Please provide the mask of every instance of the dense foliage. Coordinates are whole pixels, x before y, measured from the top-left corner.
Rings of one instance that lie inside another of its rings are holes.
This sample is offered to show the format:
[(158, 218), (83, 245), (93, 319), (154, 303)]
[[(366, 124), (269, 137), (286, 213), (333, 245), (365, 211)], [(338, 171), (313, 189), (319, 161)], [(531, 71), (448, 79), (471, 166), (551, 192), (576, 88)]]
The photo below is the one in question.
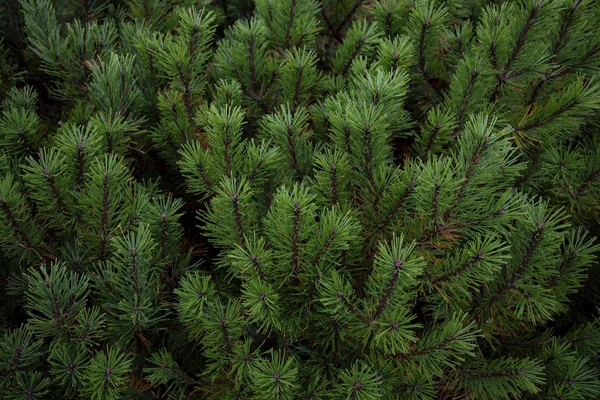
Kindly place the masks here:
[(600, 399), (599, 243), (600, 199), (600, 3), (594, 0), (84, 0), (0, 0), (0, 361), (0, 398), (15, 399), (461, 399)]

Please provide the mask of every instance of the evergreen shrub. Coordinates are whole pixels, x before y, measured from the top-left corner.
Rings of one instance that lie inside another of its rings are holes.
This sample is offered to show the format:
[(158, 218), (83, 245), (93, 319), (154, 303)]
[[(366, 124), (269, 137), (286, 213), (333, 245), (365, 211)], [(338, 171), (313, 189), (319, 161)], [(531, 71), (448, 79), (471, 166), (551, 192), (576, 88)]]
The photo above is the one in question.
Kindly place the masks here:
[(0, 0), (0, 398), (5, 399), (547, 399), (600, 399), (599, 243), (600, 197), (600, 1), (587, 0)]

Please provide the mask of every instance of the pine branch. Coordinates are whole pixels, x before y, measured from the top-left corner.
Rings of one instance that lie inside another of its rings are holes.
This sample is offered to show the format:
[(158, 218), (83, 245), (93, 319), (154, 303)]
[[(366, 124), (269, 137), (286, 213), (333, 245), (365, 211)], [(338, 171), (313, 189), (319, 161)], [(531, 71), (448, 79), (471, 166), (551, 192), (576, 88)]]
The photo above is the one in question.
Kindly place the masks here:
[(239, 199), (237, 193), (232, 193), (231, 198), (233, 205), (233, 211), (235, 223), (239, 239), (240, 244), (243, 246), (245, 243), (245, 239), (244, 230), (242, 224), (242, 218), (239, 206)]
[(340, 37), (340, 33), (343, 28), (350, 20), (358, 8), (362, 6), (364, 0), (357, 0), (350, 12), (346, 15), (340, 24), (333, 33), (334, 38), (335, 37)]
[(350, 56), (347, 61), (344, 65), (342, 70), (341, 73), (342, 76), (346, 76), (349, 69), (355, 59), (359, 53), (362, 47), (366, 42), (366, 38), (365, 37), (361, 37), (357, 43), (353, 48), (353, 50)]
[(569, 68), (565, 67), (558, 66), (553, 71), (544, 74), (544, 79), (540, 80), (535, 86), (529, 101), (528, 105), (533, 105), (539, 96), (543, 88), (548, 82), (566, 75), (571, 72)]
[(496, 44), (496, 40), (494, 38), (491, 43), (490, 50), (490, 58), (491, 64), (494, 70), (498, 70), (498, 64)]
[(392, 293), (396, 286), (400, 271), (404, 263), (402, 260), (394, 259), (394, 269), (390, 280), (384, 289), (384, 293), (382, 297), (377, 301), (377, 306), (369, 320), (373, 321), (378, 318), (385, 308)]
[(370, 185), (369, 190), (372, 192), (376, 188), (376, 184), (374, 180), (373, 172), (373, 168), (372, 157), (373, 149), (371, 143), (371, 136), (372, 132), (371, 127), (368, 123), (363, 126), (363, 136), (365, 140), (365, 163), (364, 167), (365, 173), (366, 178)]
[(440, 226), (440, 224), (438, 220), (438, 198), (440, 193), (441, 185), (440, 185), (436, 183), (434, 186), (434, 193), (432, 199), (432, 219), (434, 226), (434, 231), (438, 233)]
[(225, 343), (225, 347), (228, 353), (231, 353), (233, 348), (233, 343), (229, 331), (227, 327), (227, 320), (224, 317), (220, 318), (219, 323), (222, 328), (221, 330), (224, 343)]
[(430, 153), (433, 146), (440, 131), (441, 125), (438, 121), (434, 127), (434, 129), (427, 140), (427, 144), (423, 153), (425, 158)]
[(386, 176), (386, 180), (384, 184), (380, 185), (372, 200), (371, 201), (371, 206), (379, 216), (381, 212), (381, 211), (379, 207), (379, 202), (381, 201), (384, 194), (391, 187), (391, 183), (392, 175), (388, 176)]
[[(193, 122), (194, 115), (192, 106), (191, 91), (190, 84), (181, 67), (180, 63), (176, 61), (176, 69), (181, 86), (184, 88), (183, 97), (185, 108), (186, 114), (189, 120)], [(186, 142), (188, 137), (184, 136), (186, 140)], [(183, 132), (185, 136), (185, 132)]]
[(66, 209), (64, 201), (62, 196), (59, 191), (54, 178), (49, 170), (45, 169), (43, 172), (50, 187), (52, 193), (54, 197), (57, 202), (57, 210), (59, 213), (64, 211)]
[(300, 179), (302, 175), (299, 164), (298, 159), (296, 146), (294, 140), (294, 132), (293, 132), (290, 124), (286, 125), (287, 134), (287, 138), (288, 150), (290, 154), (291, 158), (291, 165), (295, 173), (297, 178)]
[(417, 357), (429, 355), (444, 349), (453, 343), (461, 340), (462, 339), (459, 335), (446, 337), (442, 342), (427, 348), (421, 349), (416, 348), (404, 353), (400, 353), (392, 354), (391, 356), (396, 359), (405, 361)]
[(461, 264), (455, 269), (445, 274), (439, 276), (429, 277), (430, 283), (433, 285), (446, 282), (455, 277), (464, 273), (478, 264), (482, 259), (485, 255), (485, 252), (479, 251), (472, 257), (467, 261)]
[(379, 229), (383, 231), (383, 230), (387, 228), (392, 221), (395, 216), (399, 211), (402, 207), (416, 186), (415, 182), (411, 180), (409, 184), (405, 189), (402, 194), (394, 204), (392, 208), (385, 217), (382, 221), (381, 225), (379, 225)]
[(291, 241), (292, 247), (292, 258), (293, 272), (295, 276), (298, 276), (302, 270), (299, 252), (299, 241), (300, 219), (300, 205), (297, 201), (293, 205), (294, 210), (293, 213), (292, 230), (293, 228)]
[(516, 42), (512, 52), (507, 62), (504, 66), (504, 71), (509, 71), (512, 65), (519, 55), (525, 43), (526, 38), (532, 27), (534, 21), (541, 6), (541, 2), (538, 2), (531, 10), (519, 34)]
[(520, 31), (512, 52), (507, 62), (503, 66), (503, 72), (497, 75), (497, 81), (496, 86), (492, 95), (490, 98), (490, 102), (497, 101), (499, 96), (502, 84), (504, 83), (509, 76), (508, 74), (513, 64), (516, 60), (524, 46), (526, 41), (526, 38), (533, 26), (534, 21), (542, 4), (541, 2), (537, 2), (531, 9)]
[(422, 74), (425, 80), (440, 98), (443, 98), (444, 96), (439, 87), (434, 82), (432, 77), (428, 71), (426, 67), (425, 48), (425, 42), (428, 28), (431, 22), (432, 21), (427, 17), (421, 27), (418, 45), (418, 53), (417, 62), (419, 70)]
[(297, 2), (297, 0), (291, 0), (291, 5), (288, 18), (285, 35), (285, 48), (288, 48), (291, 37), (291, 32), (292, 26), (294, 19), (295, 14), (294, 16), (295, 9)]
[(457, 204), (462, 199), (465, 189), (472, 177), (474, 168), (481, 162), (483, 154), (485, 153), (488, 148), (490, 139), (487, 135), (477, 148), (475, 153), (473, 153), (468, 166), (465, 172), (464, 178), (462, 181), (460, 186), (456, 192), (455, 197)]
[(25, 233), (22, 229), (20, 224), (17, 220), (12, 211), (8, 203), (3, 199), (5, 198), (0, 197), (0, 206), (4, 212), (6, 218), (9, 223), (12, 227), (15, 232), (19, 237), (22, 243), (20, 245), (27, 249), (33, 250), (33, 245), (29, 237)]
[(569, 193), (572, 199), (577, 200), (600, 175), (600, 168), (591, 172), (585, 179), (578, 189), (574, 191), (572, 189)]
[[(461, 129), (464, 116), (467, 110), (467, 106), (468, 106), (475, 82), (480, 73), (475, 67), (471, 72), (470, 80), (469, 81), (466, 92), (463, 98), (462, 98), (460, 111), (458, 113), (456, 119), (456, 126), (451, 134), (451, 138), (456, 138)], [(428, 151), (431, 147), (428, 141)]]
[(109, 182), (107, 173), (105, 172), (102, 187), (102, 205), (100, 225), (100, 241), (98, 257), (99, 261), (104, 261), (106, 257), (108, 241), (108, 232), (110, 215), (109, 194)]
[(335, 238), (337, 233), (336, 227), (332, 228), (324, 244), (319, 249), (316, 254), (313, 258), (311, 262), (313, 266), (318, 264), (323, 256), (329, 249)]
[(328, 16), (327, 15), (323, 6), (323, 0), (318, 0), (321, 15), (326, 24), (328, 32), (328, 36), (329, 35), (333, 38), (340, 44), (343, 42), (343, 38), (338, 34), (335, 33), (335, 29)]
[(574, 99), (561, 107), (545, 118), (535, 122), (527, 123), (522, 125), (518, 125), (515, 127), (515, 131), (522, 132), (541, 127), (544, 125), (549, 123), (563, 114), (568, 111), (580, 104), (578, 99)]
[(331, 188), (332, 204), (335, 205), (338, 203), (338, 187), (337, 170), (335, 165), (331, 163), (330, 176)]
[(256, 74), (254, 55), (255, 55), (254, 48), (255, 42), (255, 38), (252, 34), (248, 43), (248, 51), (250, 55), (249, 65), (250, 73), (251, 93), (255, 96), (255, 100), (260, 101), (260, 97), (257, 86), (257, 72)]
[(538, 221), (537, 224), (537, 229), (532, 233), (526, 248), (525, 254), (520, 263), (518, 268), (514, 271), (512, 271), (510, 280), (500, 285), (498, 289), (495, 290), (487, 304), (495, 304), (500, 297), (509, 290), (515, 288), (514, 282), (521, 276), (530, 265), (531, 259), (542, 239), (542, 235), (545, 229), (544, 224)]
[(338, 291), (336, 293), (337, 298), (342, 300), (345, 306), (351, 314), (358, 318), (362, 321), (368, 323), (372, 322), (367, 318), (361, 315), (361, 314), (357, 307), (351, 302), (349, 300), (342, 292)]

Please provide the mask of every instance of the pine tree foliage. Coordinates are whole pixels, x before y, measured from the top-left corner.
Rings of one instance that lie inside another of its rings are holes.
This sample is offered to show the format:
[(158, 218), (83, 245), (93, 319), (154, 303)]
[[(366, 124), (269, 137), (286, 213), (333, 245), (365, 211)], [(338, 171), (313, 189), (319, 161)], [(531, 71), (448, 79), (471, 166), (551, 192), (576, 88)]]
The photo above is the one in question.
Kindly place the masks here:
[(423, 399), (596, 399), (600, 397), (600, 266), (597, 261), (600, 214), (600, 3), (593, 0), (372, 0), (85, 1), (63, 0), (0, 0), (0, 398), (13, 399)]

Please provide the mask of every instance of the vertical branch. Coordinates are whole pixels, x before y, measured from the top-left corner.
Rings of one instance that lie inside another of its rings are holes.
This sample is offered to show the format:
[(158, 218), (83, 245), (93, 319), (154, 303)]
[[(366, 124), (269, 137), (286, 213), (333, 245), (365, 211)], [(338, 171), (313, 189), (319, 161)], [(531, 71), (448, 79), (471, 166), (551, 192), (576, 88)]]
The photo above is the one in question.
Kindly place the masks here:
[(503, 72), (497, 75), (497, 81), (496, 86), (489, 102), (492, 102), (498, 100), (500, 93), (501, 87), (508, 77), (508, 72), (519, 55), (525, 43), (525, 40), (533, 25), (533, 23), (541, 6), (541, 2), (537, 2), (534, 6), (527, 17), (524, 25), (520, 32), (512, 52), (506, 64), (504, 65)]
[(230, 334), (227, 328), (227, 322), (225, 318), (220, 318), (219, 323), (220, 324), (222, 328), (222, 332), (223, 340), (224, 341), (227, 352), (231, 352), (233, 348), (233, 345)]
[(77, 170), (76, 175), (76, 185), (80, 187), (83, 183), (85, 176), (85, 161), (84, 157), (85, 157), (83, 150), (83, 142), (77, 142), (76, 159)]
[(338, 187), (337, 170), (335, 164), (332, 163), (330, 166), (330, 179), (331, 191), (330, 191), (332, 198), (332, 205), (336, 205), (338, 201)]
[(320, 6), (319, 9), (320, 7), (321, 14), (325, 23), (327, 27), (327, 31), (328, 35), (332, 37), (334, 39), (339, 43), (341, 44), (343, 40), (341, 36), (336, 31), (334, 27), (326, 13), (322, 3), (323, 0), (317, 0)]
[(160, 232), (160, 239), (159, 243), (161, 250), (161, 257), (163, 260), (167, 258), (168, 254), (167, 249), (167, 216), (165, 212), (164, 211), (161, 215)]
[[(152, 51), (146, 51), (148, 66), (148, 71), (150, 75), (150, 84), (152, 88), (156, 88), (158, 85), (156, 79), (157, 74), (153, 56)], [(155, 101), (153, 100), (151, 103), (152, 112), (154, 115), (156, 121), (160, 121), (160, 114)], [(150, 44), (148, 47), (148, 50), (152, 50), (154, 46)]]
[(54, 178), (51, 173), (47, 168), (43, 172), (52, 193), (57, 203), (57, 211), (60, 213), (65, 210), (65, 207), (63, 198), (59, 191)]
[[(186, 114), (189, 120), (193, 122), (193, 115), (191, 94), (191, 90), (190, 85), (188, 79), (184, 74), (181, 68), (179, 61), (176, 64), (178, 74), (180, 82), (184, 89), (183, 97)], [(187, 136), (186, 139), (187, 141)]]
[(295, 113), (296, 109), (296, 108), (299, 104), (300, 89), (302, 81), (303, 73), (303, 65), (299, 63), (298, 67), (297, 78), (295, 86), (294, 96), (293, 99), (293, 104), (292, 113)]
[(291, 156), (291, 161), (292, 167), (297, 176), (299, 180), (302, 176), (297, 156), (297, 150), (294, 141), (294, 137), (293, 131), (289, 122), (286, 126), (287, 133), (288, 149)]
[(311, 265), (316, 265), (327, 251), (333, 242), (334, 239), (337, 233), (336, 227), (332, 228), (324, 244), (323, 245), (317, 252), (311, 263), (313, 264)]
[(481, 161), (483, 153), (487, 150), (489, 140), (490, 140), (489, 136), (486, 136), (483, 143), (478, 146), (476, 151), (472, 155), (469, 165), (465, 173), (465, 177), (459, 188), (456, 193), (455, 197), (457, 203), (461, 200), (464, 193), (464, 190), (471, 178), (473, 174), (473, 170)]
[(300, 213), (301, 211), (299, 202), (295, 202), (293, 206), (294, 208), (293, 220), (292, 245), (292, 264), (294, 267), (293, 271), (294, 275), (298, 276), (301, 271), (299, 243), (300, 217)]
[(291, 31), (293, 23), (294, 18), (294, 14), (297, 1), (298, 0), (292, 0), (292, 1), (289, 13), (285, 35), (285, 45), (284, 43), (285, 48), (288, 48), (290, 43), (289, 44), (291, 37)]
[(230, 152), (230, 147), (231, 141), (229, 137), (230, 129), (229, 125), (227, 122), (224, 126), (224, 140), (223, 142), (225, 154), (224, 153), (225, 163), (225, 175), (230, 178), (232, 177), (231, 157)]
[(345, 150), (348, 155), (352, 155), (352, 150), (350, 142), (350, 131), (348, 127), (346, 126), (344, 126), (344, 144)]
[[(427, 144), (425, 150), (423, 154), (423, 157), (427, 157), (428, 154), (431, 150), (440, 131), (441, 127), (441, 126), (440, 122), (437, 122), (433, 130), (428, 139)], [(426, 161), (426, 158), (424, 158), (424, 161)]]
[(370, 185), (370, 190), (371, 192), (375, 189), (376, 185), (374, 180), (373, 171), (373, 167), (372, 162), (373, 152), (371, 140), (371, 136), (372, 132), (371, 127), (368, 123), (363, 126), (363, 133), (365, 140), (365, 174), (368, 181)]
[(443, 94), (436, 84), (434, 84), (433, 79), (429, 73), (426, 67), (425, 44), (428, 28), (431, 24), (431, 20), (427, 17), (422, 25), (419, 39), (418, 50), (418, 56), (417, 60), (418, 68), (427, 83), (435, 92), (441, 99), (445, 96)]
[[(255, 67), (254, 54), (254, 49), (255, 39), (252, 35), (248, 44), (249, 60), (249, 64), (251, 84), (251, 90), (254, 97), (260, 97), (257, 92), (257, 80)], [(258, 98), (256, 99), (261, 101)]]
[[(573, 20), (574, 15), (579, 5), (579, 1), (575, 1), (564, 16), (559, 31), (557, 40), (553, 43), (552, 50), (552, 55), (556, 57), (565, 45), (565, 39), (569, 28)], [(528, 104), (532, 106), (537, 99), (541, 91), (548, 80), (554, 78), (557, 72), (564, 68), (558, 65), (554, 70), (544, 75), (544, 79), (540, 80), (536, 85)], [(561, 72), (558, 76), (562, 76)]]
[(437, 182), (434, 187), (434, 192), (432, 200), (432, 219), (434, 223), (434, 227), (436, 232), (439, 230), (438, 215), (438, 200), (441, 187)]
[(462, 126), (463, 119), (467, 109), (470, 99), (472, 95), (474, 85), (477, 78), (479, 74), (479, 72), (475, 67), (471, 72), (470, 80), (469, 81), (466, 92), (462, 100), (461, 104), (461, 108), (457, 116), (456, 121), (456, 126), (451, 135), (452, 138), (456, 138)]
[(15, 232), (19, 237), (21, 241), (25, 248), (29, 249), (33, 249), (33, 246), (31, 240), (22, 229), (20, 224), (17, 220), (8, 204), (4, 199), (5, 198), (0, 197), (0, 207), (3, 211), (7, 220)]
[(109, 197), (110, 193), (109, 188), (109, 176), (106, 171), (104, 174), (103, 186), (101, 219), (100, 234), (99, 259), (101, 261), (105, 261), (108, 241), (108, 231), (110, 219), (110, 201)]
[(514, 288), (514, 281), (522, 275), (530, 264), (533, 255), (541, 241), (545, 227), (544, 223), (537, 221), (537, 229), (532, 234), (524, 256), (518, 268), (512, 273), (512, 277), (509, 281), (502, 285), (496, 291), (492, 297), (488, 302), (488, 304), (494, 304), (500, 297), (500, 296), (510, 289)]
[(201, 176), (207, 186), (207, 187), (211, 187), (211, 182), (203, 166), (199, 163), (197, 163), (197, 170), (198, 172)]
[(239, 198), (237, 193), (232, 193), (231, 197), (233, 205), (233, 213), (236, 227), (239, 239), (240, 244), (243, 246), (245, 243), (245, 239), (243, 226), (242, 221), (242, 217), (239, 206)]
[(496, 70), (498, 69), (497, 51), (496, 46), (496, 41), (494, 38), (491, 42), (490, 51), (490, 59), (492, 67)]
[(388, 302), (397, 283), (400, 271), (404, 263), (403, 261), (398, 259), (394, 259), (394, 269), (390, 280), (384, 289), (384, 293), (381, 299), (377, 302), (378, 304), (374, 312), (370, 318), (371, 322), (378, 318), (385, 308)]
[(348, 70), (352, 64), (353, 61), (359, 53), (366, 41), (366, 39), (364, 36), (360, 38), (358, 42), (355, 46), (353, 50), (352, 54), (349, 58), (344, 67), (341, 74), (342, 76), (346, 76)]
[(10, 10), (10, 17), (13, 22), (14, 26), (14, 32), (15, 44), (19, 54), (22, 63), (28, 71), (29, 69), (29, 64), (25, 56), (25, 52), (26, 46), (23, 40), (23, 36), (20, 17), (20, 9), (18, 0), (11, 0), (9, 4)]
[(357, 0), (351, 11), (346, 15), (338, 27), (333, 34), (334, 37), (340, 37), (340, 33), (343, 28), (350, 20), (358, 8), (363, 4), (363, 0)]
[(133, 285), (134, 294), (136, 294), (139, 300), (140, 296), (140, 268), (139, 261), (137, 255), (137, 250), (134, 246), (129, 251), (131, 259), (131, 270)]
[(259, 275), (260, 279), (266, 282), (265, 276), (264, 273), (261, 262), (260, 261), (255, 255), (252, 255), (249, 259), (252, 263), (256, 271)]

